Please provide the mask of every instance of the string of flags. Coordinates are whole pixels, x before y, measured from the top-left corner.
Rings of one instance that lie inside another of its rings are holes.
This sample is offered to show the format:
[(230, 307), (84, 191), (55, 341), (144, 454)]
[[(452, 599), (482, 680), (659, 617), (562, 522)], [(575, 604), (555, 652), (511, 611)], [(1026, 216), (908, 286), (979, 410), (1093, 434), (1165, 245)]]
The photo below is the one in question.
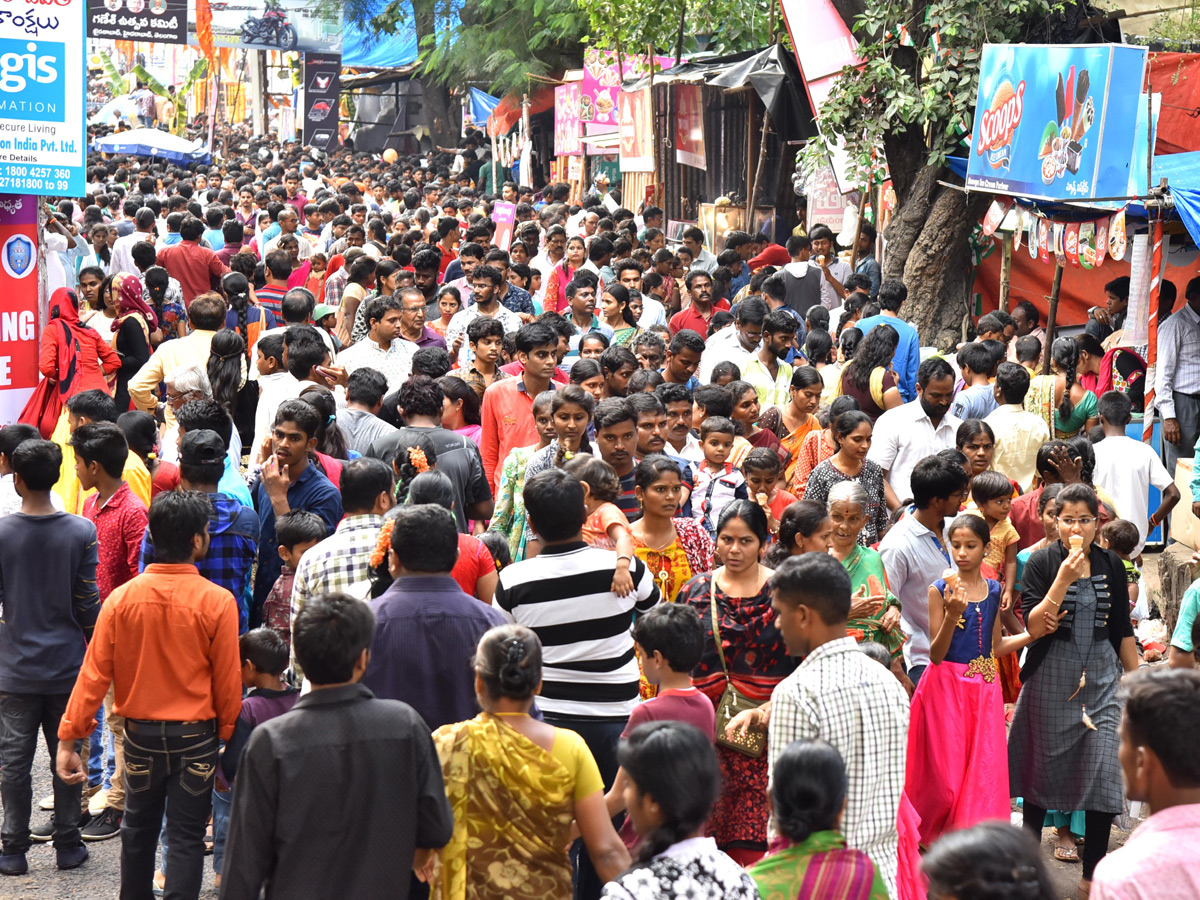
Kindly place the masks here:
[[(1014, 210), (1013, 247), (1015, 253), (1024, 242), (1031, 258), (1048, 264), (1052, 259), (1059, 265), (1087, 269), (1098, 268), (1109, 258), (1119, 261), (1125, 257), (1128, 243), (1124, 207), (1116, 212), (1090, 221), (1059, 222), (1018, 205)], [(982, 234), (988, 238), (995, 233), (1013, 204), (1011, 198), (996, 198), (989, 207), (982, 224)]]

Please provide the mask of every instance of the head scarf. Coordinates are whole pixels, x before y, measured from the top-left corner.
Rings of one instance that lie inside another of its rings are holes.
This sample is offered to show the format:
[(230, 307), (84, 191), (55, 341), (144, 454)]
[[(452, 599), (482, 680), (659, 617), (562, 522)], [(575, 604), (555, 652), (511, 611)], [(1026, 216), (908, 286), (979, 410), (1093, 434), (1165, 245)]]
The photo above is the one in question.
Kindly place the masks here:
[(117, 293), (118, 301), (118, 314), (111, 327), (112, 331), (117, 332), (125, 320), (132, 315), (140, 315), (150, 330), (158, 328), (157, 316), (151, 307), (146, 303), (143, 287), (139, 279), (128, 273), (122, 273), (112, 276), (111, 290)]
[(81, 324), (78, 313), (78, 300), (75, 292), (65, 287), (60, 287), (53, 292), (49, 306), (50, 319), (64, 323), (67, 327), (61, 328), (54, 324), (52, 333), (57, 346), (56, 360), (58, 370), (55, 377), (61, 384), (68, 380), (72, 367), (80, 364), (77, 359), (78, 341), (77, 333), (86, 333), (86, 327)]
[(69, 325), (80, 325), (80, 320), (78, 310), (78, 296), (73, 290), (61, 286), (54, 291), (51, 298), (49, 314), (51, 319), (60, 319)]

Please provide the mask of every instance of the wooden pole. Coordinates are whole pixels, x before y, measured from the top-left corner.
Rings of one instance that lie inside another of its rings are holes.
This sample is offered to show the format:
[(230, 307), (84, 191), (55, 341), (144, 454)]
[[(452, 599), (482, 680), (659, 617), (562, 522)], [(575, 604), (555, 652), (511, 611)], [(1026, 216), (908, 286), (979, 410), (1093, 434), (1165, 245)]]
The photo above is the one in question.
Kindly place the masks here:
[(760, 138), (760, 145), (753, 185), (753, 190), (748, 199), (747, 220), (745, 224), (745, 230), (753, 234), (758, 233), (754, 226), (754, 212), (756, 208), (756, 198), (762, 183), (766, 151), (766, 142), (769, 131), (770, 119), (769, 110), (764, 107), (762, 128)]
[(1010, 280), (1012, 262), (1013, 240), (1013, 234), (1009, 232), (1004, 234), (1002, 238), (1002, 254), (999, 293), (999, 309), (1007, 313), (1009, 309)]
[(1052, 285), (1052, 289), (1048, 299), (1048, 311), (1045, 342), (1043, 351), (1042, 374), (1050, 374), (1051, 368), (1051, 348), (1056, 336), (1056, 324), (1057, 310), (1063, 273), (1063, 265), (1056, 263), (1055, 272)]
[[(654, 104), (654, 84), (655, 56), (652, 44), (647, 46), (647, 63), (649, 70), (649, 82), (647, 90), (647, 104), (653, 165), (652, 177), (653, 181), (653, 196), (656, 206), (660, 188), (659, 176), (660, 170), (658, 156), (658, 148), (654, 139), (656, 124)], [(635, 202), (623, 196), (622, 201), (627, 202)]]

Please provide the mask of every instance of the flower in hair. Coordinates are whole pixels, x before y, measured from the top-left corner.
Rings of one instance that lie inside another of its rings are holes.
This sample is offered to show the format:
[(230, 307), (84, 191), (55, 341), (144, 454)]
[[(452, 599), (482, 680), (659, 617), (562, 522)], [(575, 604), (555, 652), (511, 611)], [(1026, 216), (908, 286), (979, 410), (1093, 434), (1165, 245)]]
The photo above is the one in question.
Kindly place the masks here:
[(429, 471), (430, 467), (425, 452), (419, 447), (409, 448), (408, 456), (410, 464), (416, 469), (418, 473), (423, 473)]
[(384, 522), (377, 539), (375, 547), (370, 556), (370, 564), (372, 568), (378, 568), (384, 564), (390, 549), (391, 537), (395, 523), (395, 519), (390, 519)]

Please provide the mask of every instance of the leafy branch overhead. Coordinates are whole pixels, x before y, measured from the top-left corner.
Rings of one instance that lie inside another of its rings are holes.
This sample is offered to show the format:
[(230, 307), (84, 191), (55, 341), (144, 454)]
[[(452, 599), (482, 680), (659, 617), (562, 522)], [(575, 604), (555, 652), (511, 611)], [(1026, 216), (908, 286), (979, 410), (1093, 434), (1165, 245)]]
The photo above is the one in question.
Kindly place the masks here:
[(421, 77), (452, 87), (475, 83), (496, 94), (527, 91), (535, 77), (555, 77), (564, 69), (581, 67), (585, 45), (642, 54), (649, 45), (660, 55), (675, 56), (683, 23), (683, 53), (694, 53), (701, 45), (720, 53), (752, 49), (770, 43), (772, 26), (782, 32), (779, 14), (771, 15), (776, 0), (668, 0), (662, 3), (651, 0), (453, 0), (391, 0), (381, 7), (376, 0), (345, 0), (345, 16), (372, 35), (393, 34), (402, 29), (415, 29), (419, 43)]
[[(863, 68), (844, 70), (821, 111), (823, 135), (840, 137), (864, 181), (882, 170), (879, 152), (882, 147), (892, 168), (943, 164), (947, 156), (956, 154), (973, 121), (982, 44), (1027, 41), (1063, 5), (1055, 0), (936, 0), (914, 3), (909, 0), (876, 0), (859, 6), (853, 24)], [(825, 155), (828, 149), (820, 138), (805, 148), (814, 162)]]

